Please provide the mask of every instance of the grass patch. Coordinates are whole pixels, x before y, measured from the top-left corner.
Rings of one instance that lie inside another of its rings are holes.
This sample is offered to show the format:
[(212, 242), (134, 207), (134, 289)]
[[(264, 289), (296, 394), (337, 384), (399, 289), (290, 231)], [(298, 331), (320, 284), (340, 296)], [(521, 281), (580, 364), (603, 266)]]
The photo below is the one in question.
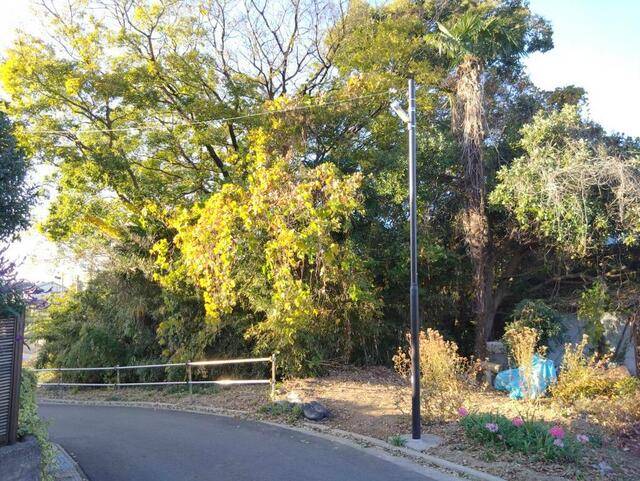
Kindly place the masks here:
[(400, 435), (392, 435), (394, 436), (390, 436), (388, 440), (389, 444), (390, 444), (397, 447), (404, 447), (406, 444), (406, 439), (404, 438)]
[(259, 408), (258, 412), (276, 417), (285, 417), (290, 422), (297, 421), (303, 417), (303, 410), (301, 405), (296, 403), (280, 402), (274, 402), (265, 405)]

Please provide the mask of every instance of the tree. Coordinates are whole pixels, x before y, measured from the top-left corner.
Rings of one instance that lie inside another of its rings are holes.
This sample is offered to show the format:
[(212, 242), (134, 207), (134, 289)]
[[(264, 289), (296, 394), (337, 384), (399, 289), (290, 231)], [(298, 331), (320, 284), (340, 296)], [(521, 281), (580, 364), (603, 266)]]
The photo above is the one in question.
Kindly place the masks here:
[[(26, 228), (29, 223), (30, 209), (35, 200), (35, 191), (27, 182), (28, 162), (23, 150), (19, 148), (13, 135), (11, 123), (4, 112), (0, 112), (0, 241), (14, 240), (18, 232)], [(15, 263), (8, 261), (5, 257), (6, 247), (0, 247), (0, 315), (7, 309), (13, 310), (35, 302), (34, 294), (35, 290), (34, 286), (17, 278)]]
[[(63, 293), (51, 296), (46, 316), (38, 316), (31, 327), (31, 337), (45, 341), (37, 360), (39, 366), (50, 365), (62, 367), (128, 365), (156, 363), (160, 357), (161, 351), (156, 340), (155, 331), (159, 321), (162, 302), (159, 286), (144, 281), (139, 272), (128, 270), (123, 271), (113, 270), (99, 273), (88, 281), (86, 288), (82, 290), (70, 289)], [(81, 379), (96, 382), (108, 373), (71, 373), (73, 379)], [(132, 375), (155, 376), (151, 372), (130, 374)]]
[(28, 162), (23, 150), (18, 147), (12, 131), (12, 125), (5, 113), (0, 112), (0, 240), (10, 240), (21, 230), (25, 229), (29, 223), (29, 214), (30, 208), (35, 200), (35, 191), (28, 183), (27, 177), (28, 167)]
[(343, 363), (352, 359), (354, 351), (375, 352), (379, 318), (378, 301), (364, 264), (349, 237), (352, 216), (361, 208), (361, 175), (342, 176), (331, 162), (310, 169), (267, 150), (264, 131), (255, 132), (254, 151), (244, 160), (251, 170), (246, 184), (227, 184), (200, 206), (196, 206), (173, 221), (177, 232), (174, 242), (181, 252), (176, 265), (170, 265), (169, 246), (164, 240), (155, 247), (159, 255), (159, 265), (167, 274), (160, 277), (169, 288), (183, 276), (190, 276), (203, 291), (208, 322), (217, 327), (243, 319), (244, 333), (259, 355), (278, 351), (282, 367), (289, 373), (314, 372), (330, 361)]
[[(42, 227), (50, 238), (73, 247), (77, 254), (94, 259), (98, 272), (90, 295), (72, 297), (56, 315), (83, 313), (96, 318), (92, 305), (99, 297), (109, 304), (92, 333), (135, 327), (135, 309), (117, 310), (122, 297), (132, 306), (152, 302), (145, 318), (154, 340), (117, 337), (129, 349), (179, 361), (214, 356), (280, 350), (289, 372), (312, 371), (329, 362), (383, 362), (389, 360), (407, 325), (408, 237), (404, 125), (389, 113), (390, 87), (403, 93), (408, 73), (419, 83), (418, 175), (420, 290), (425, 324), (458, 339), (464, 352), (482, 351), (486, 338), (523, 298), (550, 300), (562, 278), (562, 295), (597, 278), (596, 253), (606, 255), (614, 276), (612, 249), (624, 249), (625, 269), (633, 247), (620, 244), (574, 256), (560, 249), (549, 249), (550, 237), (540, 236), (533, 210), (512, 188), (511, 167), (523, 177), (542, 197), (541, 180), (518, 158), (534, 158), (521, 129), (539, 111), (549, 114), (584, 101), (584, 91), (572, 86), (553, 92), (539, 91), (527, 78), (520, 61), (524, 54), (550, 47), (549, 27), (520, 1), (396, 1), (380, 6), (354, 0), (344, 10), (341, 2), (247, 0), (241, 9), (233, 2), (217, 0), (110, 0), (91, 3), (91, 10), (72, 0), (63, 11), (47, 0), (44, 10), (56, 42), (23, 36), (11, 48), (1, 72), (20, 148), (55, 165), (58, 194)], [(633, 140), (604, 136), (593, 128), (612, 156), (628, 159)], [(91, 341), (92, 336), (79, 336), (79, 320), (70, 343), (51, 342), (59, 353), (83, 350), (73, 340)], [(547, 201), (536, 197), (537, 209)]]
[[(566, 104), (561, 110), (539, 113), (522, 130), (523, 155), (498, 172), (498, 183), (490, 198), (491, 204), (506, 210), (522, 244), (536, 245), (546, 253), (547, 261), (555, 257), (559, 272), (537, 285), (529, 283), (529, 289), (552, 284), (554, 291), (578, 304), (578, 316), (584, 321), (591, 340), (602, 354), (605, 350), (604, 329), (600, 321), (606, 310), (628, 315), (628, 325), (637, 319), (637, 300), (640, 289), (637, 260), (640, 230), (640, 158), (638, 154), (638, 140), (606, 135), (601, 127), (584, 119), (577, 105)], [(610, 299), (609, 291), (616, 293)]]
[(633, 148), (620, 152), (607, 146), (607, 139), (598, 127), (583, 120), (576, 106), (567, 105), (560, 111), (549, 114), (541, 112), (523, 130), (522, 144), (525, 154), (499, 171), (497, 188), (491, 193), (491, 202), (508, 210), (515, 219), (522, 234), (530, 240), (538, 238), (557, 251), (574, 258), (584, 258), (596, 252), (602, 253), (615, 244), (635, 246), (640, 240), (640, 159)]
[(520, 56), (538, 50), (548, 50), (551, 46), (549, 26), (538, 17), (531, 14), (521, 2), (474, 2), (474, 7), (437, 25), (439, 32), (428, 37), (431, 43), (450, 59), (454, 72), (453, 77), (451, 118), (453, 130), (459, 138), (464, 176), (464, 191), (465, 205), (462, 222), (466, 241), (473, 267), (474, 313), (476, 320), (475, 353), (483, 359), (486, 354), (486, 342), (491, 334), (495, 312), (492, 307), (494, 303), (494, 269), (495, 257), (491, 228), (487, 211), (487, 176), (483, 155), (485, 136), (484, 103), (482, 81), (484, 72), (488, 67), (516, 69)]

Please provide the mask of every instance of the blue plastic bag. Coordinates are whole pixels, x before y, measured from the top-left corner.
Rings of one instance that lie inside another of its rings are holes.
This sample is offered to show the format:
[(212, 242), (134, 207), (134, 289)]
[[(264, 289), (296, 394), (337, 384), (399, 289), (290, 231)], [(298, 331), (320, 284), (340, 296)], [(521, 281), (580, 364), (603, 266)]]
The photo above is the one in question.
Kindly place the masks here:
[[(534, 354), (533, 363), (533, 378), (526, 397), (531, 398), (536, 398), (543, 395), (550, 384), (556, 382), (557, 376), (555, 366), (553, 362)], [(494, 383), (494, 387), (498, 390), (508, 391), (511, 399), (520, 399), (524, 398), (526, 389), (522, 380), (520, 368), (503, 371), (497, 374)]]

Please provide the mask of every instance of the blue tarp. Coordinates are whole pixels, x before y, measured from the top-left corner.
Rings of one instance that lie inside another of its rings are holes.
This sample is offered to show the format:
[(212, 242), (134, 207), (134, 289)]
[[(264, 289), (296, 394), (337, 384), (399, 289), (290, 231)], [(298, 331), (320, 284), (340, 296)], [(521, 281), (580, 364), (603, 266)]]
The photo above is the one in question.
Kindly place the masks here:
[[(557, 377), (555, 366), (553, 362), (534, 354), (533, 365), (533, 378), (527, 398), (536, 398), (543, 395), (550, 384), (556, 381)], [(520, 368), (503, 371), (497, 374), (494, 383), (494, 387), (499, 390), (508, 391), (511, 399), (522, 399), (524, 396), (525, 387), (521, 378)]]

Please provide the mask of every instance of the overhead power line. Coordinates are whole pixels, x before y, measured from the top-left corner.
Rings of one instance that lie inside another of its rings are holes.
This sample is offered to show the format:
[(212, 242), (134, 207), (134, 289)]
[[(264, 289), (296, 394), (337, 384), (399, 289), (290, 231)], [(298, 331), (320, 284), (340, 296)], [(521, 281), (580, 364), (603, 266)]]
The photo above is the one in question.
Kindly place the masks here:
[(228, 117), (209, 119), (196, 121), (170, 122), (156, 122), (152, 125), (148, 124), (113, 128), (69, 129), (53, 130), (29, 130), (28, 133), (36, 135), (63, 135), (68, 134), (91, 133), (126, 132), (148, 131), (165, 129), (168, 126), (175, 127), (204, 125), (212, 123), (235, 121), (248, 118), (259, 117), (291, 112), (301, 111), (344, 104), (350, 104), (356, 101), (390, 94), (392, 92), (387, 91), (383, 91), (346, 99), (312, 105), (296, 106), (282, 109), (272, 110), (264, 110)]

